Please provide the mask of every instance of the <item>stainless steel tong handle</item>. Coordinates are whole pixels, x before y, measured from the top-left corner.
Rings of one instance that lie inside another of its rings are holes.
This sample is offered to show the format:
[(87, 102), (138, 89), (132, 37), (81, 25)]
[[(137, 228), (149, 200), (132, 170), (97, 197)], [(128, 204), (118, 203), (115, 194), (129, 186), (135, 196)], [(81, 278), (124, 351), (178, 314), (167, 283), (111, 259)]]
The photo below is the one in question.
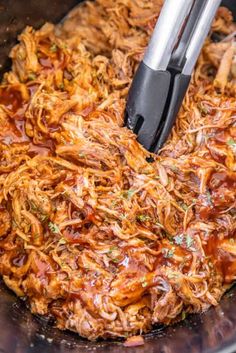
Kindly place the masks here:
[[(183, 27), (187, 20), (187, 18), (195, 1), (204, 1), (202, 0), (165, 0), (165, 2), (159, 17), (152, 36), (145, 54), (143, 62), (150, 68), (153, 70), (166, 70), (169, 63), (170, 59)], [(214, 18), (217, 10), (222, 0), (207, 0), (198, 22), (193, 33), (189, 46), (186, 53), (186, 63), (183, 69), (183, 74), (191, 75), (201, 50), (203, 43), (207, 36)]]
[(189, 13), (194, 2), (194, 0), (165, 0), (164, 4), (155, 27), (147, 49), (144, 57), (143, 61), (147, 66), (153, 70), (166, 70), (172, 54), (175, 45), (184, 23)]
[(208, 0), (204, 8), (200, 18), (197, 24), (190, 43), (186, 53), (186, 63), (183, 68), (182, 73), (186, 75), (191, 75), (200, 53), (203, 46), (205, 40), (210, 30), (213, 21), (217, 11), (221, 3), (221, 0)]

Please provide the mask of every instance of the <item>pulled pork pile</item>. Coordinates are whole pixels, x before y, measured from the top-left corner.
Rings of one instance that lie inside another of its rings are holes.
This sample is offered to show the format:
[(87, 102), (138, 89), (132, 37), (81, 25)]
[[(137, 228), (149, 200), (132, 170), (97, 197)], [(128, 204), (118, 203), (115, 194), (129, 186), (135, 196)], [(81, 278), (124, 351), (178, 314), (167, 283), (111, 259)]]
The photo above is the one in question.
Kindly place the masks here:
[(151, 330), (153, 324), (169, 324), (182, 319), (189, 313), (201, 312), (218, 303), (224, 292), (236, 278), (235, 196), (236, 192), (236, 65), (235, 26), (229, 11), (224, 8), (220, 9), (198, 63), (191, 84), (172, 134), (159, 155), (150, 163), (150, 154), (137, 143), (134, 134), (123, 126), (124, 107), (129, 86), (138, 64), (142, 57), (162, 5), (162, 0), (99, 0), (84, 3), (71, 12), (63, 24), (56, 26), (45, 24), (38, 32), (29, 27), (19, 36), (19, 43), (11, 51), (12, 71), (5, 74), (0, 91), (0, 271), (6, 284), (19, 296), (27, 298), (33, 313), (53, 317), (58, 328), (72, 330), (89, 339), (130, 336)]

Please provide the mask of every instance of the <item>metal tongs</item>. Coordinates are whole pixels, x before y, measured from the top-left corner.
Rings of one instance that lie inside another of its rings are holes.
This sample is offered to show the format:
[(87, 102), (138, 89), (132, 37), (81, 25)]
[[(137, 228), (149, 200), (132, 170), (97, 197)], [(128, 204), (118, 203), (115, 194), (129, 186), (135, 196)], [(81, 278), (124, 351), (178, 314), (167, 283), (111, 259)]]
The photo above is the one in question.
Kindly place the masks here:
[(156, 153), (160, 149), (170, 133), (187, 90), (193, 70), (218, 8), (222, 0), (165, 0), (164, 4), (145, 55), (135, 75), (129, 92), (126, 110), (126, 125), (138, 135), (138, 141), (148, 150)]

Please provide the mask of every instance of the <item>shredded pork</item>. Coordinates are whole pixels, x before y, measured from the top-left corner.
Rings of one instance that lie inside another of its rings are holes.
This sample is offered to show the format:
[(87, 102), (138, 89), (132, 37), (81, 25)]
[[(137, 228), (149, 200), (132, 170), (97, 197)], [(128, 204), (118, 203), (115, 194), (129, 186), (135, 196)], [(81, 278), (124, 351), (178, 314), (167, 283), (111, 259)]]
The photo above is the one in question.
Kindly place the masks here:
[[(189, 313), (201, 312), (218, 303), (223, 294), (236, 278), (235, 194), (236, 190), (236, 69), (235, 25), (230, 12), (224, 8), (220, 9), (195, 70), (191, 84), (172, 133), (159, 156), (152, 156), (137, 143), (135, 135), (123, 125), (125, 103), (130, 83), (147, 44), (162, 5), (162, 0), (99, 0), (84, 3), (71, 12), (65, 22), (59, 25), (46, 24), (38, 31), (28, 26), (19, 37), (19, 43), (11, 52), (12, 70), (5, 75), (0, 88), (0, 270), (6, 284), (19, 296), (27, 298), (33, 313), (54, 317), (57, 328), (72, 330), (89, 339), (133, 336), (147, 332), (156, 324), (169, 324), (182, 319)], [(214, 32), (221, 40), (213, 42)]]

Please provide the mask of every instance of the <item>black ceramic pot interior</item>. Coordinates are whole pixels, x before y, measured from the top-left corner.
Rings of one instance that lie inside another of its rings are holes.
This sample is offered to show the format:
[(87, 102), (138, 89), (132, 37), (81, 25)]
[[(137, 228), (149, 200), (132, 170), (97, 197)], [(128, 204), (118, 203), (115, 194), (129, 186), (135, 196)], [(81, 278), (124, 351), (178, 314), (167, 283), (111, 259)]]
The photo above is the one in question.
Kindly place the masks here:
[[(0, 281), (0, 353), (85, 353), (89, 352), (102, 353), (121, 353), (125, 352), (134, 353), (225, 353), (236, 352), (236, 287), (226, 294), (218, 307), (212, 308), (206, 313), (189, 317), (184, 322), (168, 328), (157, 328), (150, 334), (145, 337), (146, 344), (142, 347), (124, 348), (121, 342), (103, 341), (92, 343), (82, 339), (75, 334), (68, 332), (62, 332), (54, 328), (47, 320), (33, 316), (22, 301), (18, 299)], [(71, 8), (81, 2), (76, 0), (30, 0), (26, 1), (18, 0), (0, 0), (0, 57), (1, 73), (5, 71), (10, 63), (7, 58), (10, 49), (15, 42), (18, 33), (28, 24), (38, 28), (46, 21), (59, 22)], [(236, 0), (226, 0), (222, 2), (232, 10), (236, 19)]]

